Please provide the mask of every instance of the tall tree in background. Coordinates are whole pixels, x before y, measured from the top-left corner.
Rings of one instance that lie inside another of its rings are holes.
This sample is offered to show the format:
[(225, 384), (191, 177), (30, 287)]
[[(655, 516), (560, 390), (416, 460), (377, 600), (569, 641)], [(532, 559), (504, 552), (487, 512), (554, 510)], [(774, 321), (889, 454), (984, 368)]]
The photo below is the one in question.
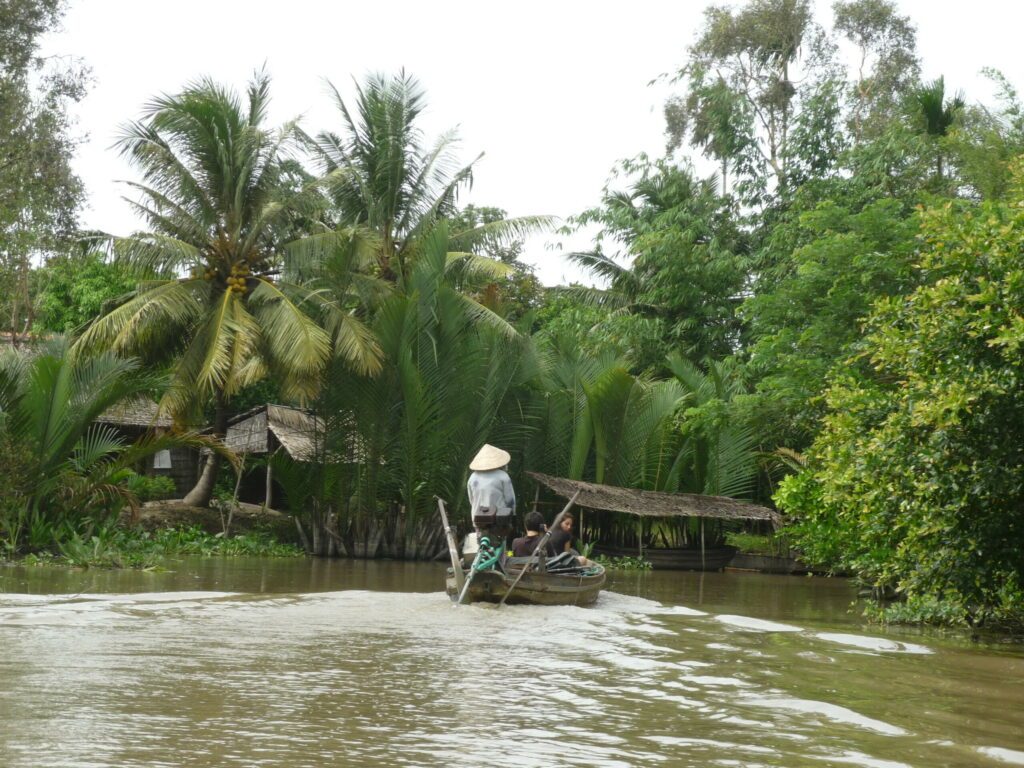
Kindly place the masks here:
[(56, 28), (67, 4), (62, 0), (6, 0), (0, 4), (0, 186), (0, 278), (6, 288), (0, 301), (0, 327), (9, 329), (16, 339), (33, 325), (29, 275), (33, 261), (63, 248), (72, 237), (77, 225), (76, 217), (83, 193), (82, 185), (69, 165), (76, 144), (67, 110), (69, 105), (83, 97), (85, 90), (85, 72), (76, 65), (60, 67), (41, 59), (37, 53), (40, 36)]
[(457, 136), (453, 131), (446, 132), (430, 147), (426, 143), (417, 121), (426, 105), (425, 92), (414, 78), (402, 72), (396, 79), (380, 74), (370, 75), (362, 86), (357, 84), (354, 111), (350, 109), (338, 90), (331, 86), (336, 105), (343, 118), (343, 134), (325, 130), (317, 135), (314, 146), (328, 174), (330, 192), (342, 222), (367, 228), (379, 237), (376, 256), (380, 277), (393, 282), (403, 279), (419, 234), (424, 235), (435, 222), (454, 213), (458, 194), (462, 187), (471, 183), (473, 162), (459, 167), (454, 155)]
[[(633, 177), (626, 191), (606, 190), (603, 205), (576, 217), (577, 224), (599, 224), (598, 248), (592, 252), (571, 254), (569, 258), (610, 281), (607, 291), (584, 291), (591, 299), (636, 314), (655, 318), (662, 327), (662, 346), (648, 359), (632, 361), (639, 368), (661, 368), (666, 354), (673, 349), (695, 359), (728, 355), (736, 349), (741, 329), (735, 314), (747, 275), (744, 238), (739, 230), (733, 202), (717, 194), (715, 179), (700, 179), (690, 170), (665, 161), (653, 162), (643, 159), (623, 163), (622, 170)], [(623, 253), (608, 255), (601, 249), (604, 242), (623, 247)]]
[(458, 211), (448, 223), (451, 232), (459, 233), (463, 247), (477, 255), (497, 261), (509, 267), (506, 275), (498, 275), (487, 281), (477, 293), (478, 301), (512, 322), (541, 306), (544, 290), (532, 267), (521, 259), (525, 241), (520, 237), (510, 236), (500, 229), (494, 230), (492, 226), (502, 227), (508, 219), (507, 212), (501, 208), (469, 204)]
[[(119, 144), (123, 153), (141, 170), (144, 182), (134, 185), (143, 200), (133, 205), (151, 229), (120, 240), (115, 245), (124, 264), (165, 275), (163, 279), (145, 281), (127, 301), (94, 322), (79, 339), (82, 349), (107, 349), (172, 361), (173, 381), (163, 404), (178, 415), (214, 401), (214, 434), (225, 434), (228, 400), (244, 387), (270, 374), (280, 383), (283, 395), (299, 399), (313, 397), (333, 340), (306, 312), (311, 292), (280, 277), (289, 255), (304, 247), (318, 252), (348, 243), (348, 236), (324, 230), (304, 245), (286, 249), (280, 238), (288, 215), (316, 206), (320, 195), (283, 190), (281, 162), (297, 132), (294, 123), (272, 131), (264, 126), (269, 97), (269, 77), (258, 72), (251, 81), (245, 101), (208, 78), (188, 86), (180, 94), (160, 96), (151, 102), (142, 121), (129, 124)], [(370, 374), (380, 368), (379, 353), (371, 332), (352, 314), (342, 312), (333, 333), (337, 352), (354, 368)], [(218, 462), (214, 453), (186, 502), (203, 505), (211, 498)]]
[[(669, 103), (669, 135), (681, 136), (689, 132), (692, 143), (717, 157), (729, 151), (736, 152), (735, 169), (746, 180), (745, 195), (753, 201), (760, 201), (774, 189), (783, 191), (789, 183), (790, 143), (794, 115), (801, 99), (834, 75), (833, 46), (813, 21), (810, 0), (752, 0), (738, 10), (714, 6), (705, 11), (705, 27), (689, 51), (689, 58), (677, 77), (687, 85), (687, 99)], [(795, 70), (799, 62), (804, 73), (814, 74), (799, 88)]]
[(691, 144), (718, 164), (722, 195), (727, 195), (729, 167), (751, 146), (753, 126), (751, 113), (745, 101), (721, 77), (707, 82), (708, 78), (694, 69), (691, 87), (685, 99), (677, 97), (670, 98), (665, 105), (665, 112), (669, 152), (677, 150), (688, 136)]
[(964, 112), (966, 102), (962, 92), (958, 92), (951, 98), (946, 99), (944, 77), (939, 78), (917, 89), (914, 94), (915, 105), (917, 109), (916, 118), (922, 133), (930, 139), (934, 146), (936, 169), (936, 178), (940, 183), (943, 179), (944, 165), (944, 152), (943, 141)]
[(889, 0), (841, 0), (834, 4), (834, 30), (857, 47), (857, 69), (851, 87), (850, 127), (855, 143), (878, 135), (888, 122), (897, 117), (900, 106), (905, 97), (918, 82), (920, 66), (916, 51), (916, 31), (909, 18), (898, 14), (894, 3)]
[(989, 68), (982, 71), (996, 88), (996, 104), (992, 106), (977, 104), (966, 107), (955, 129), (944, 141), (950, 162), (957, 168), (957, 181), (979, 199), (1002, 199), (1009, 193), (1012, 185), (1011, 163), (1014, 158), (1024, 153), (1024, 107), (1015, 88), (1000, 71)]
[(106, 254), (92, 250), (49, 258), (44, 267), (34, 271), (34, 290), (37, 313), (37, 326), (44, 331), (72, 334), (82, 329), (90, 322), (112, 306), (118, 298), (125, 296), (136, 288), (139, 278), (108, 260)]

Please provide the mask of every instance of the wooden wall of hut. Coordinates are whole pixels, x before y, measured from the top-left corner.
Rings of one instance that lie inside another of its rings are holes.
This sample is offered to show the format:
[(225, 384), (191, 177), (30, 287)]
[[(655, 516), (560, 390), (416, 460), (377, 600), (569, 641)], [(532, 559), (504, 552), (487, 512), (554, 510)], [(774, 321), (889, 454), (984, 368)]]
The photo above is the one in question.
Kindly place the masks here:
[[(174, 448), (170, 450), (171, 468), (151, 468), (148, 472), (155, 476), (164, 476), (169, 477), (175, 482), (175, 498), (181, 498), (196, 485), (199, 468), (199, 455), (196, 450), (187, 448)], [(148, 461), (151, 467), (154, 461), (151, 457)]]

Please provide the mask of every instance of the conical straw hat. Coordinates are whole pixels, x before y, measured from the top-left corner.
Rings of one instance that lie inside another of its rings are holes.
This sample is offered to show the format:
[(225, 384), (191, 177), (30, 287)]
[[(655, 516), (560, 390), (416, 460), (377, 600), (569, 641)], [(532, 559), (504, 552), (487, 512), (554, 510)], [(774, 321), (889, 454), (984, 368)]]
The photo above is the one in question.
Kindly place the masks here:
[(487, 471), (501, 468), (509, 464), (511, 457), (509, 453), (499, 448), (485, 443), (470, 463), (469, 468), (474, 471)]

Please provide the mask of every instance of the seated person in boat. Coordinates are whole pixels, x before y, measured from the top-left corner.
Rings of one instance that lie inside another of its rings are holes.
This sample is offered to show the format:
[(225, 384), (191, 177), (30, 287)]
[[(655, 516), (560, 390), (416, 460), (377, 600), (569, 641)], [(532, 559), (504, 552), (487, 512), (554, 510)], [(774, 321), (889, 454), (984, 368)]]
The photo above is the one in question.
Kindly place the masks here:
[[(513, 557), (526, 557), (533, 554), (546, 529), (542, 514), (536, 511), (530, 511), (525, 518), (526, 535), (515, 539), (511, 546)], [(548, 555), (554, 554), (550, 550), (550, 540)]]
[(580, 554), (574, 547), (574, 538), (575, 516), (570, 512), (565, 512), (556, 530), (553, 531), (548, 543), (548, 547), (551, 552), (552, 556), (558, 556), (564, 553), (569, 553), (574, 556), (577, 563), (583, 566), (594, 565), (592, 561)]
[(557, 529), (553, 531), (549, 541), (549, 545), (551, 549), (555, 554), (559, 554), (571, 551), (574, 539), (573, 531), (574, 525), (574, 517), (571, 512), (565, 512)]

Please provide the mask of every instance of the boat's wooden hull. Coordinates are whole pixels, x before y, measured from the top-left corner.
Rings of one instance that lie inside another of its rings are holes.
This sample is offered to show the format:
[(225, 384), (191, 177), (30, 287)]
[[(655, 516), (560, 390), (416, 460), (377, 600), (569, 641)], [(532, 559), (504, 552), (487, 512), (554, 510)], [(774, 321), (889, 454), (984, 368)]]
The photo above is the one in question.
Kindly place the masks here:
[[(605, 570), (599, 567), (599, 572), (592, 575), (563, 575), (529, 572), (523, 575), (505, 602), (512, 604), (565, 605), (588, 605), (595, 602), (606, 581)], [(476, 574), (470, 585), (465, 602), (500, 602), (514, 581), (516, 574), (503, 574), (496, 571), (483, 571)], [(453, 570), (449, 567), (446, 578), (446, 592), (455, 601), (458, 597)], [(469, 579), (469, 571), (465, 570), (464, 577)]]
[[(642, 551), (642, 557), (650, 563), (655, 570), (698, 570), (711, 571), (720, 570), (730, 563), (738, 550), (733, 546), (708, 547), (703, 552), (698, 548), (681, 548), (677, 549), (655, 548), (647, 548)], [(641, 555), (636, 548), (628, 547), (600, 546), (595, 551), (601, 555), (611, 557), (636, 557)]]

